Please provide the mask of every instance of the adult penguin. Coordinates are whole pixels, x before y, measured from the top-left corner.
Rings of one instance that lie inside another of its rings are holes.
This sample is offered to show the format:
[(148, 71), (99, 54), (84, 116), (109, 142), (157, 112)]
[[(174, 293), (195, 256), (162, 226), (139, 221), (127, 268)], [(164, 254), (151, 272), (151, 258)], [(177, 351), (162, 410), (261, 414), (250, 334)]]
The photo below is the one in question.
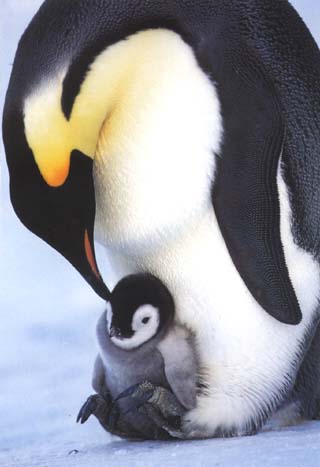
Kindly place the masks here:
[(297, 416), (316, 416), (319, 378), (318, 341), (320, 186), (319, 182), (320, 114), (320, 53), (308, 30), (287, 0), (166, 0), (162, 1), (120, 0), (113, 2), (106, 0), (46, 0), (19, 42), (5, 103), (3, 133), (10, 175), (11, 200), (18, 216), (27, 227), (63, 254), (103, 298), (110, 297), (95, 261), (93, 242), (94, 218), (97, 238), (108, 249), (108, 255), (117, 279), (129, 273), (144, 271), (153, 273), (165, 283), (175, 298), (177, 319), (195, 333), (201, 365), (202, 389), (195, 408), (185, 416), (184, 430), (192, 438), (255, 432), (279, 407), (292, 406)]

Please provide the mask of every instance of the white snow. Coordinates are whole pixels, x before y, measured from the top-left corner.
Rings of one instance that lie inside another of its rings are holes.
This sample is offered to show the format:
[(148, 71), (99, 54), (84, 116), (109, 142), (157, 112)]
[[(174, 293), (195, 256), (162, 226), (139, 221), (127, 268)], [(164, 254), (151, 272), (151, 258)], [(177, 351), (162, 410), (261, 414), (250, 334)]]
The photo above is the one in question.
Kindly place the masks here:
[[(112, 437), (103, 431), (95, 419), (91, 419), (83, 426), (74, 423), (78, 410), (91, 391), (90, 383), (92, 367), (96, 351), (95, 334), (95, 323), (104, 305), (66, 261), (20, 224), (10, 206), (8, 192), (8, 178), (1, 144), (0, 231), (0, 360), (0, 466), (50, 467), (127, 466), (227, 466), (266, 467), (287, 464), (293, 467), (320, 466), (320, 422), (310, 422), (276, 431), (268, 431), (252, 437), (185, 442), (128, 442)], [(16, 45), (23, 30), (40, 4), (41, 0), (0, 0), (1, 34), (1, 70), (0, 77), (1, 109)], [(295, 0), (294, 3), (320, 43), (320, 4), (311, 0)]]

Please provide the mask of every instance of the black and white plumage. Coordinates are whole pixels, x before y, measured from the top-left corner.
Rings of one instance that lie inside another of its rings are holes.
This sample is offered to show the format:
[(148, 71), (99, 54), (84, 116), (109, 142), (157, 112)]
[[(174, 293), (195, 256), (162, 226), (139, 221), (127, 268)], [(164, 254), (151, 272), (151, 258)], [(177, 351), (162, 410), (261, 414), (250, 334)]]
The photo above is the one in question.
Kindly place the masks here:
[[(174, 324), (174, 302), (170, 293), (163, 283), (155, 277), (149, 274), (139, 274), (126, 277), (119, 282), (111, 294), (106, 310), (100, 318), (97, 327), (97, 334), (99, 346), (99, 354), (95, 363), (93, 379), (93, 387), (100, 396), (105, 397), (108, 393), (113, 400), (127, 389), (146, 381), (150, 382), (155, 387), (163, 388), (173, 392), (176, 398), (176, 405), (171, 397), (171, 402), (181, 415), (187, 410), (194, 408), (196, 404), (197, 379), (198, 371), (193, 337), (184, 327)], [(147, 417), (139, 412), (134, 411), (125, 416), (126, 422), (148, 438), (154, 432), (155, 428)], [(126, 399), (119, 401), (121, 411), (124, 415), (132, 405), (132, 401)]]
[(197, 397), (197, 406), (185, 416), (185, 429), (191, 437), (237, 434), (256, 430), (281, 407), (291, 401), (300, 416), (315, 416), (320, 366), (317, 359), (320, 275), (319, 261), (320, 189), (320, 53), (311, 35), (287, 0), (166, 0), (162, 1), (46, 0), (20, 41), (5, 102), (3, 134), (11, 180), (11, 196), (16, 212), (26, 226), (63, 254), (103, 298), (111, 294), (101, 279), (94, 257), (93, 233), (106, 248), (116, 281), (128, 274), (149, 270), (167, 284), (175, 300), (177, 321), (191, 329), (196, 336), (197, 353), (206, 373), (206, 392)]

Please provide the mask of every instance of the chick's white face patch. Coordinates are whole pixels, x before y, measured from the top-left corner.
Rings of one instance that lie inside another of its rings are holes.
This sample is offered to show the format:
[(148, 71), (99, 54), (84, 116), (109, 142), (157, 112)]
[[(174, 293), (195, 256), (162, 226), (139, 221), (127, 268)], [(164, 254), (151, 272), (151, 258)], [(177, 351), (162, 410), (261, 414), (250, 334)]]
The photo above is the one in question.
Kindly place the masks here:
[(146, 336), (149, 334), (151, 338), (156, 332), (158, 328), (159, 324), (159, 310), (151, 305), (143, 305), (137, 309), (133, 316), (132, 324), (132, 328), (136, 333), (140, 333), (144, 332)]
[(142, 345), (156, 335), (159, 327), (160, 321), (159, 310), (151, 305), (143, 305), (134, 312), (131, 326), (134, 333), (132, 337), (128, 338), (122, 338), (112, 337), (111, 339), (113, 343), (119, 347), (127, 350), (136, 348)]

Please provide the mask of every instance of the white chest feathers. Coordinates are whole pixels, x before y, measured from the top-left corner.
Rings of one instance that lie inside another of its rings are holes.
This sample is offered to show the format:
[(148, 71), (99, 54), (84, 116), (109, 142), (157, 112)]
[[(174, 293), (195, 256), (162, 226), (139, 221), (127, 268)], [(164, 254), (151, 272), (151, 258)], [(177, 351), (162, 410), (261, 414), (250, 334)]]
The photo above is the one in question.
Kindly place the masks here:
[[(190, 47), (175, 33), (165, 30), (149, 30), (133, 35), (127, 40), (110, 47), (100, 58), (117, 75), (121, 67), (122, 79), (117, 84), (117, 98), (101, 130), (94, 161), (94, 174), (97, 206), (96, 233), (99, 242), (127, 252), (128, 247), (148, 249), (177, 235), (189, 221), (198, 217), (208, 205), (214, 170), (214, 153), (218, 152), (222, 135), (222, 127), (219, 102), (213, 85), (199, 66)], [(167, 57), (170, 49), (170, 61)]]

